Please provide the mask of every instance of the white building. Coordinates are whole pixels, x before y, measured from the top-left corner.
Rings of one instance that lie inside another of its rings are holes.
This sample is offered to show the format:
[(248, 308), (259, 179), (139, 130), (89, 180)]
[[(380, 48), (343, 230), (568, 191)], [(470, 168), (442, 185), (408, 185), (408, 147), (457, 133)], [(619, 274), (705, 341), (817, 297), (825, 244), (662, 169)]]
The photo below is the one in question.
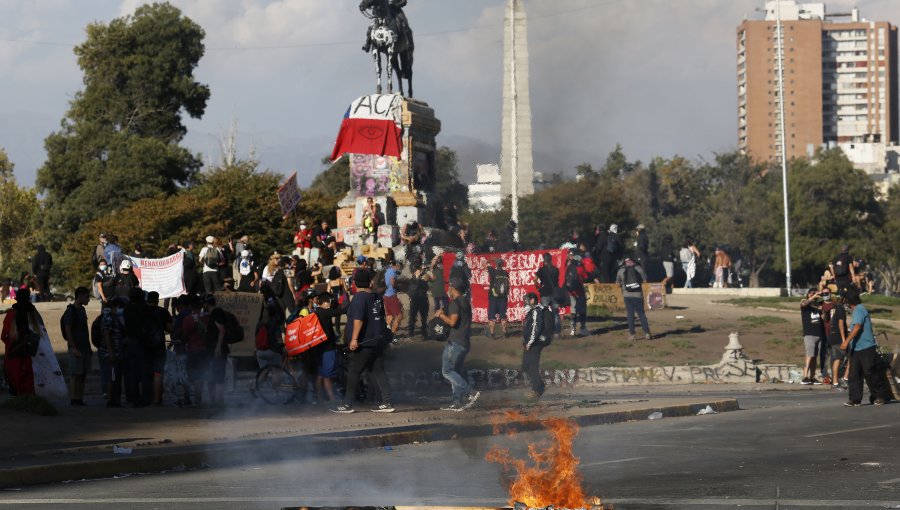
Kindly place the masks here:
[(494, 211), (500, 209), (502, 201), (501, 188), (501, 175), (499, 166), (495, 164), (480, 164), (476, 166), (476, 182), (469, 185), (468, 197), (470, 207), (476, 210), (485, 211)]

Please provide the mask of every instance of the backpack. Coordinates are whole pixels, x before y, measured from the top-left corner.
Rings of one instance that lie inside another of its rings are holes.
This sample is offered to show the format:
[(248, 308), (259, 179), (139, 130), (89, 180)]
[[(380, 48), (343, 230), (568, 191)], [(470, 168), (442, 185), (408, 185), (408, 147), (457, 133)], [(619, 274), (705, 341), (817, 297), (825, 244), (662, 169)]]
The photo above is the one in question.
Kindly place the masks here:
[(204, 257), (204, 262), (205, 266), (211, 269), (217, 269), (220, 255), (218, 250), (214, 247), (208, 246), (206, 248), (206, 253)]
[(247, 276), (251, 274), (252, 270), (252, 266), (249, 258), (245, 258), (241, 257), (238, 267), (239, 274), (243, 276)]
[(244, 338), (244, 331), (237, 318), (234, 314), (223, 310), (225, 317), (225, 325), (224, 323), (225, 330), (224, 341), (228, 344), (240, 343)]
[(566, 287), (569, 291), (576, 292), (582, 292), (584, 289), (583, 283), (581, 277), (578, 273), (577, 267), (574, 265), (569, 265), (566, 272), (565, 283)]
[(155, 314), (148, 309), (142, 312), (143, 317), (141, 321), (139, 333), (139, 341), (141, 346), (148, 352), (153, 352), (165, 349), (165, 336), (162, 328)]
[(551, 306), (543, 307), (543, 315), (544, 313), (542, 329), (540, 337), (544, 338), (543, 345), (547, 346), (552, 342), (557, 318), (557, 314)]
[(102, 324), (102, 313), (94, 319), (91, 325), (90, 332), (91, 342), (93, 346), (99, 350), (101, 348), (105, 349), (105, 346), (103, 340), (101, 322)]
[(493, 281), (491, 287), (491, 295), (494, 297), (507, 297), (509, 290), (509, 275), (504, 271), (497, 271), (493, 273)]
[(641, 285), (643, 281), (637, 270), (633, 267), (626, 267), (624, 273), (624, 290), (627, 292), (639, 292), (642, 290)]
[(693, 254), (691, 250), (686, 247), (682, 247), (679, 253), (680, 261), (683, 263), (688, 263), (693, 259)]
[(848, 275), (849, 271), (847, 261), (845, 258), (837, 258), (834, 262), (834, 266), (835, 270), (834, 275), (836, 277), (844, 277)]
[(271, 343), (269, 339), (269, 330), (268, 326), (264, 324), (260, 324), (257, 329), (255, 340), (255, 344), (256, 350), (260, 351), (271, 350)]
[(71, 310), (75, 305), (69, 304), (66, 308), (65, 312), (62, 315), (60, 319), (60, 328), (63, 339), (67, 341), (67, 342), (71, 340), (66, 335), (65, 321), (68, 314), (73, 313)]
[(439, 341), (446, 341), (449, 336), (451, 328), (442, 320), (434, 316), (428, 323), (428, 330), (429, 338)]

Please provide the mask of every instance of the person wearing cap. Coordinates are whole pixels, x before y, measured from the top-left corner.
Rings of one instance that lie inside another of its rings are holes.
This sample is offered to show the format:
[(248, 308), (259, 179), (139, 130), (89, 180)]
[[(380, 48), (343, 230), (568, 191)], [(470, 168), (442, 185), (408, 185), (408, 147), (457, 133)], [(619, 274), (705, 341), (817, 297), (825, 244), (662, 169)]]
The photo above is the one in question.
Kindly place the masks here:
[(92, 263), (95, 268), (97, 268), (101, 261), (106, 261), (104, 253), (107, 245), (107, 238), (105, 233), (99, 233), (99, 241), (92, 255)]
[(133, 272), (132, 261), (128, 258), (121, 261), (118, 274), (114, 277), (112, 287), (113, 287), (115, 296), (127, 302), (130, 298), (132, 289), (139, 288), (140, 286), (139, 280)]
[(816, 378), (816, 365), (819, 355), (819, 351), (824, 348), (825, 332), (821, 303), (819, 299), (822, 293), (814, 288), (809, 288), (805, 299), (801, 300), (800, 305), (803, 338), (805, 350), (804, 367), (801, 383), (803, 385), (822, 385), (821, 381)]
[(478, 399), (480, 392), (473, 390), (465, 377), (464, 362), (471, 346), (471, 336), (472, 308), (469, 299), (464, 296), (464, 290), (469, 287), (467, 283), (457, 278), (450, 278), (448, 291), (450, 302), (446, 311), (440, 309), (434, 316), (450, 327), (450, 331), (445, 348), (442, 355), (442, 375), (451, 385), (452, 401), (449, 405), (441, 407), (441, 410), (452, 411), (461, 411), (471, 408)]
[(630, 341), (635, 341), (635, 316), (639, 318), (645, 340), (650, 340), (651, 336), (644, 308), (644, 303), (642, 285), (646, 280), (646, 276), (642, 267), (636, 264), (631, 257), (625, 259), (623, 266), (617, 271), (616, 283), (621, 286), (626, 312)]
[(868, 385), (871, 403), (877, 406), (883, 405), (893, 399), (891, 390), (886, 386), (887, 382), (883, 372), (879, 374), (876, 368), (877, 343), (873, 331), (871, 318), (868, 311), (861, 301), (859, 293), (856, 289), (851, 288), (846, 294), (846, 299), (852, 313), (849, 326), (851, 330), (841, 346), (842, 349), (849, 349), (850, 356), (849, 367), (849, 383), (848, 400), (844, 405), (848, 407), (856, 407), (861, 405), (864, 382)]
[(840, 253), (836, 255), (830, 264), (829, 268), (834, 277), (838, 292), (845, 293), (851, 286), (855, 282), (856, 278), (854, 263), (853, 259), (849, 253), (849, 245), (842, 245)]
[(234, 256), (232, 272), (232, 276), (236, 282), (240, 282), (240, 276), (238, 265), (241, 255), (246, 249), (252, 256), (252, 251), (249, 245), (249, 236), (243, 234), (237, 241), (233, 243), (232, 252)]
[(391, 335), (387, 325), (382, 297), (371, 290), (371, 278), (368, 271), (357, 271), (354, 275), (354, 281), (357, 291), (351, 299), (347, 313), (348, 317), (345, 335), (349, 352), (346, 385), (342, 402), (330, 411), (341, 414), (347, 414), (355, 412), (351, 401), (356, 398), (359, 379), (363, 371), (369, 371), (374, 378), (383, 402), (372, 411), (377, 412), (388, 413), (396, 411), (391, 403), (391, 392), (384, 366), (383, 354)]
[(240, 292), (255, 292), (257, 288), (257, 284), (259, 279), (259, 274), (256, 267), (256, 263), (251, 252), (247, 248), (239, 252), (239, 256), (236, 260), (236, 270), (238, 277), (238, 283), (237, 290)]
[(615, 281), (615, 274), (616, 262), (621, 255), (622, 248), (622, 244), (617, 232), (618, 228), (616, 224), (611, 224), (606, 234), (606, 247), (601, 251), (600, 268), (600, 279), (601, 283), (610, 283)]
[(214, 236), (207, 236), (205, 239), (206, 244), (201, 250), (199, 256), (202, 266), (202, 282), (206, 293), (212, 293), (221, 290), (222, 286), (222, 281), (219, 268), (223, 260), (223, 256), (220, 250), (215, 245), (216, 240)]

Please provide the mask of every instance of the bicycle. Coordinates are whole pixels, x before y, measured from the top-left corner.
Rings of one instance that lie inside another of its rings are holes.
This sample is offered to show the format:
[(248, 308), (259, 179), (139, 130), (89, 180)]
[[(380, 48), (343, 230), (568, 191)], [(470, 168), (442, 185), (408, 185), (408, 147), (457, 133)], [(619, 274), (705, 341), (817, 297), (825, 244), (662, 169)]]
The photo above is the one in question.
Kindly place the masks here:
[(295, 400), (301, 391), (301, 385), (298, 379), (298, 373), (292, 365), (292, 361), (300, 361), (295, 358), (284, 356), (281, 365), (268, 365), (258, 370), (255, 380), (255, 393), (266, 402), (270, 404), (286, 405)]

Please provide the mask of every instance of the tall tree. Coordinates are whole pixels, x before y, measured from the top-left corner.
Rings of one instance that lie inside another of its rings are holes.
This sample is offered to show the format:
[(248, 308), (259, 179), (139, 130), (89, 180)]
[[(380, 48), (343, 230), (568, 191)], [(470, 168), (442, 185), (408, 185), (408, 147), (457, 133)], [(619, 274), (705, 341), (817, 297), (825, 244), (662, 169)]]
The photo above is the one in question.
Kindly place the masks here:
[(458, 160), (456, 152), (445, 145), (437, 149), (435, 156), (435, 190), (438, 196), (442, 198), (445, 204), (456, 204), (460, 210), (466, 209), (468, 205), (468, 187), (459, 180)]
[(46, 195), (45, 226), (52, 245), (57, 248), (66, 236), (78, 230), (81, 225), (144, 198), (174, 193), (179, 186), (189, 182), (201, 166), (200, 159), (178, 144), (186, 133), (182, 120), (183, 112), (197, 119), (203, 115), (210, 92), (208, 87), (194, 80), (193, 72), (204, 52), (202, 28), (167, 2), (140, 6), (132, 16), (115, 19), (108, 24), (94, 23), (87, 27), (87, 41), (74, 49), (83, 72), (84, 89), (76, 94), (59, 130), (46, 138), (47, 162), (38, 170), (37, 189)]
[(0, 270), (7, 274), (23, 270), (31, 271), (26, 262), (31, 243), (25, 241), (32, 239), (34, 219), (39, 211), (38, 201), (33, 190), (25, 189), (18, 186), (14, 176), (14, 165), (9, 159), (6, 152), (0, 147)]

